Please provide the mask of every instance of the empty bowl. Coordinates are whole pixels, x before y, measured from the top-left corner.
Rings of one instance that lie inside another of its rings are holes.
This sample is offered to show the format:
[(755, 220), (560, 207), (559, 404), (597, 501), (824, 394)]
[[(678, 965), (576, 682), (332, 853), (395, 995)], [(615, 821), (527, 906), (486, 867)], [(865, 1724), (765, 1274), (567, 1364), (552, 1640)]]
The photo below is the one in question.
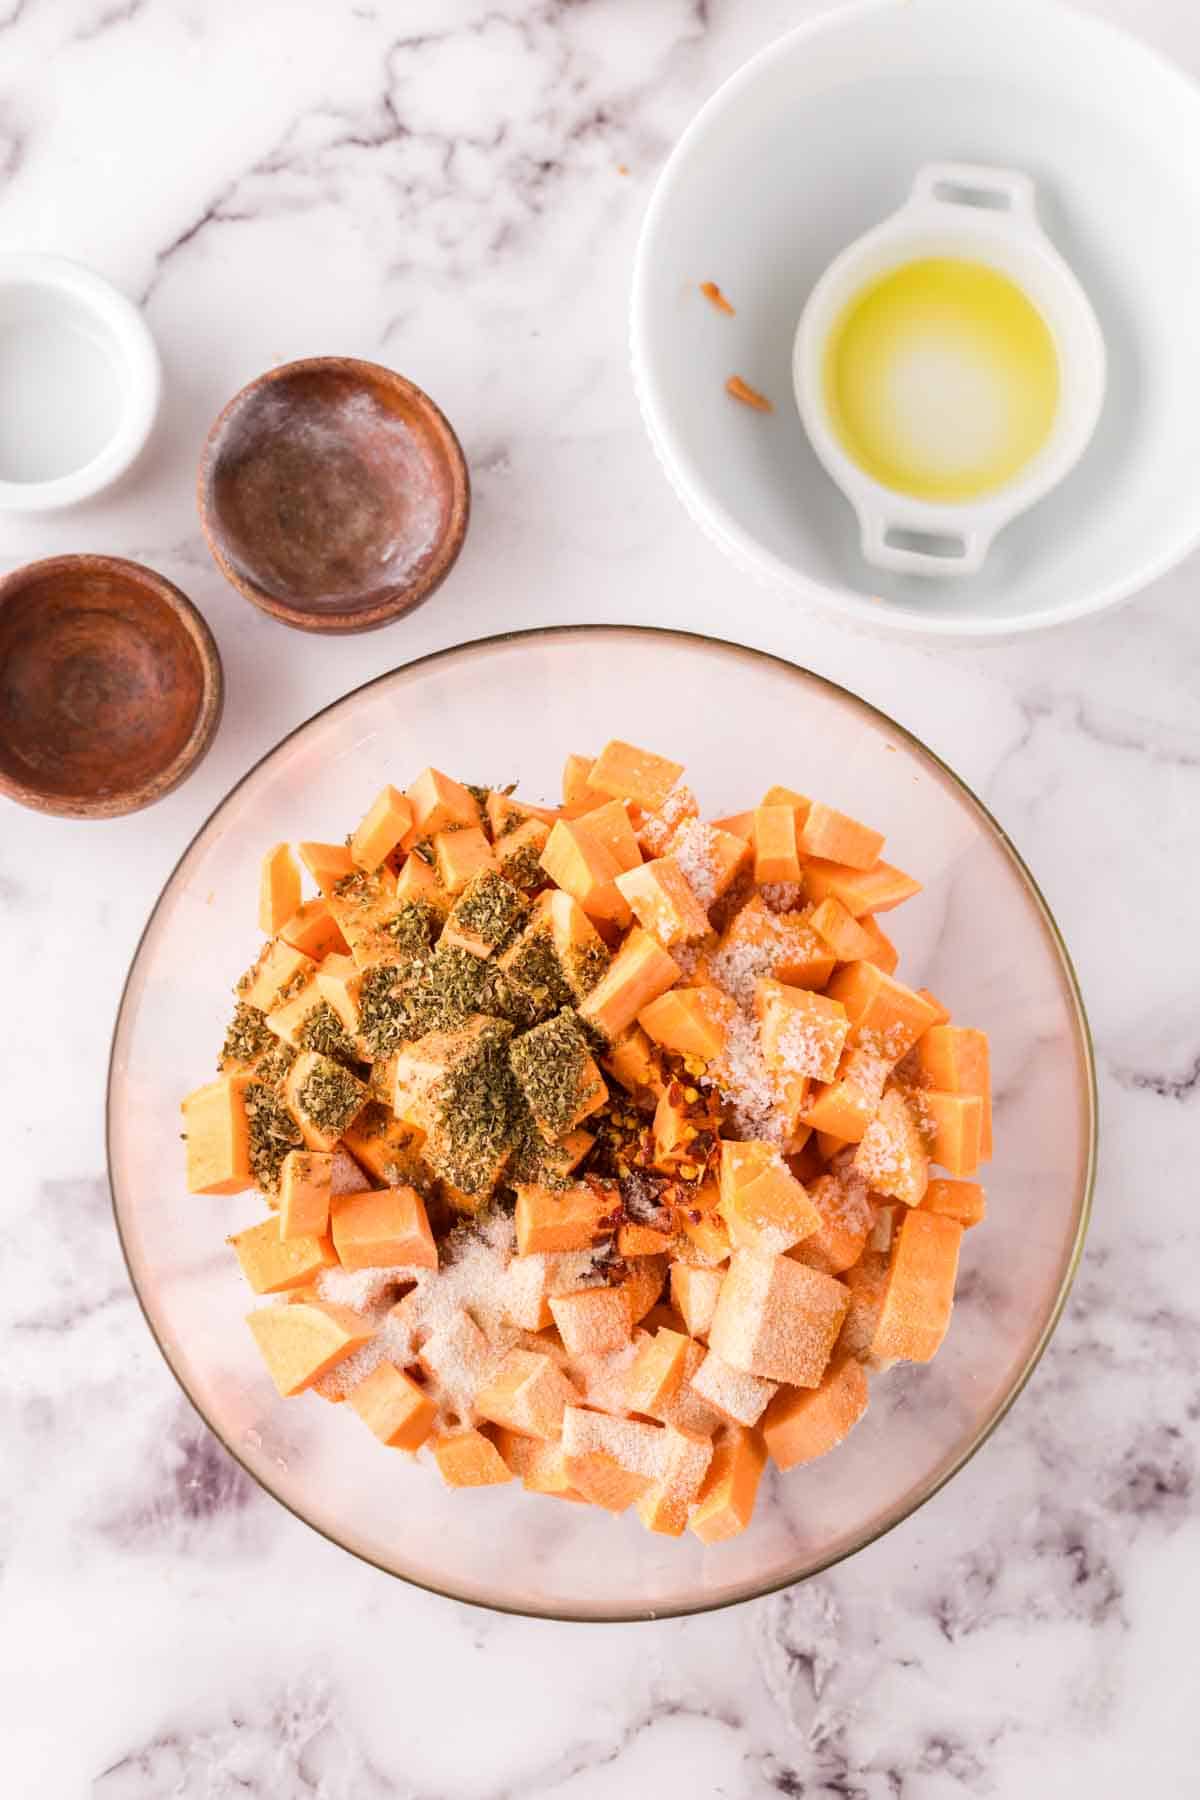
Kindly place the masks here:
[(0, 581), (0, 793), (36, 810), (79, 818), (105, 819), (136, 811), (163, 797), (180, 783), (206, 753), (219, 723), (223, 694), (221, 663), (211, 633), (196, 609), (172, 583), (142, 565), (105, 555), (58, 556), (19, 568)]
[(129, 467), (149, 436), (159, 405), (161, 374), (157, 349), (140, 312), (122, 293), (93, 271), (57, 256), (0, 254), (0, 510), (34, 512), (70, 506), (108, 487)]
[(203, 529), (214, 558), (230, 583), (263, 611), (296, 628), (325, 633), (357, 632), (378, 627), (414, 609), (444, 580), (461, 550), (469, 515), (469, 476), (459, 441), (435, 402), (406, 378), (380, 365), (348, 358), (324, 357), (293, 362), (268, 372), (241, 390), (219, 415), (206, 443), (199, 473), (198, 500)]
[[(1130, 596), (1180, 560), (1200, 539), (1200, 336), (1194, 329), (1195, 243), (1200, 233), (1200, 89), (1155, 53), (1092, 15), (1040, 0), (865, 0), (818, 16), (758, 54), (716, 93), (682, 134), (646, 212), (630, 300), (632, 361), (643, 417), (666, 472), (692, 516), (737, 563), (808, 605), (874, 632), (984, 639), (1080, 620)], [(1022, 171), (1035, 183), (1040, 223), (1089, 298), (1108, 352), (1105, 402), (1087, 449), (1053, 491), (1002, 528), (979, 570), (936, 581), (864, 561), (857, 515), (814, 451), (794, 400), (792, 358), (797, 322), (823, 274), (845, 249), (898, 210), (923, 165), (949, 161)], [(735, 373), (773, 402), (769, 415), (737, 404), (724, 389)], [(715, 281), (736, 311), (727, 316), (700, 292)]]

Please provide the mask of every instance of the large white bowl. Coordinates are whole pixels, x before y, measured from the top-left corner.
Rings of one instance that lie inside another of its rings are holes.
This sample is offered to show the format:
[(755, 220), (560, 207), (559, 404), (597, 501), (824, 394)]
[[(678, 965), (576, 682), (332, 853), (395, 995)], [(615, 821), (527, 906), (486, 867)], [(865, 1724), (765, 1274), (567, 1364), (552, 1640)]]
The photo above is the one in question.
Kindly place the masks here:
[[(799, 28), (755, 57), (709, 100), (677, 144), (650, 203), (634, 271), (631, 329), (636, 388), (651, 439), (684, 504), (721, 547), (746, 567), (815, 605), (872, 629), (948, 636), (993, 637), (1065, 623), (1122, 601), (1179, 561), (1200, 538), (1200, 333), (1195, 329), (1200, 228), (1200, 90), (1161, 58), (1117, 29), (1045, 0), (858, 0)], [(854, 514), (809, 445), (792, 396), (791, 345), (808, 293), (836, 254), (900, 205), (918, 166), (933, 159), (989, 163), (1026, 170), (1036, 181), (1040, 219), (1091, 298), (1109, 350), (1108, 393), (1092, 444), (1066, 482), (1002, 532), (979, 574), (938, 582), (869, 568), (861, 557)], [(735, 371), (774, 401), (771, 416), (740, 408), (722, 389)], [(737, 309), (728, 319), (698, 293), (701, 280), (716, 280)]]

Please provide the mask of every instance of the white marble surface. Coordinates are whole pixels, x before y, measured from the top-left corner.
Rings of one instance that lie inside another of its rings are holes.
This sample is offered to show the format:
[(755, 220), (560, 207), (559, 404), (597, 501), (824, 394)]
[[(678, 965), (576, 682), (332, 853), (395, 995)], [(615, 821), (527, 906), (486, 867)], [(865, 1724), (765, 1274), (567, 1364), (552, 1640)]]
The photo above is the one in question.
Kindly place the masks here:
[[(1127, 609), (1061, 637), (990, 650), (928, 651), (855, 639), (745, 585), (685, 519), (644, 444), (626, 373), (624, 311), (631, 247), (656, 168), (698, 101), (751, 50), (815, 6), (741, 0), (351, 4), (349, 0), (6, 0), (0, 22), (0, 167), (4, 245), (60, 251), (93, 263), (142, 299), (167, 363), (169, 406), (152, 450), (119, 492), (68, 517), (0, 525), (2, 563), (86, 548), (139, 556), (180, 582), (213, 624), (229, 675), (226, 720), (208, 763), (182, 790), (142, 818), (86, 827), (2, 809), (0, 859), (6, 1001), (0, 1063), (7, 1126), (0, 1198), (0, 1751), (12, 1800), (313, 1795), (325, 1799), (803, 1795), (808, 1800), (1183, 1796), (1196, 1792), (1195, 1621), (1200, 1603), (1195, 1173), (1200, 1067), (1194, 892), (1200, 872), (1200, 564), (1185, 565)], [(129, 954), (159, 884), (200, 820), (245, 766), (312, 710), (393, 662), (499, 628), (568, 619), (673, 622), (771, 648), (857, 688), (927, 739), (986, 797), (1035, 869), (1076, 955), (1096, 1032), (1104, 1118), (1102, 1171), (1089, 1249), (1066, 1321), (1016, 1411), (970, 1466), (919, 1515), (845, 1567), (770, 1601), (686, 1623), (583, 1629), (495, 1618), (407, 1590), (329, 1547), (250, 1485), (197, 1423), (158, 1356), (129, 1289), (108, 1216), (100, 1119), (108, 1033)], [(257, 615), (224, 584), (203, 549), (192, 504), (193, 465), (206, 424), (237, 386), (275, 360), (330, 350), (377, 356), (429, 386), (460, 429), (475, 474), (475, 521), (459, 568), (435, 603), (391, 631), (318, 647)], [(1200, 73), (1200, 19), (1191, 0), (1106, 0), (1099, 6)]]

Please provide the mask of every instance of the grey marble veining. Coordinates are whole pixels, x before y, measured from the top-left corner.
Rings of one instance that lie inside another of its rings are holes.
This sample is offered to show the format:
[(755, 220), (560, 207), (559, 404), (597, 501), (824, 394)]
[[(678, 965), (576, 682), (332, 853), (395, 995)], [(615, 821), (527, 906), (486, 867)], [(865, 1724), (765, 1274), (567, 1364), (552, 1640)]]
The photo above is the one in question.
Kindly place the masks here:
[[(0, 1199), (0, 1750), (13, 1799), (624, 1800), (661, 1793), (816, 1800), (1183, 1800), (1199, 1791), (1194, 1622), (1200, 1609), (1200, 1309), (1196, 1300), (1200, 1013), (1194, 906), (1200, 871), (1200, 574), (1194, 559), (1125, 609), (1065, 634), (992, 649), (931, 650), (852, 637), (741, 581), (682, 516), (641, 434), (625, 365), (625, 291), (640, 212), (668, 145), (719, 79), (813, 4), (418, 0), (399, 6), (273, 0), (9, 0), (0, 12), (0, 173), (6, 241), (92, 261), (143, 300), (166, 359), (169, 404), (148, 458), (116, 492), (69, 515), (0, 525), (3, 566), (64, 549), (103, 548), (149, 560), (196, 598), (217, 633), (230, 681), (226, 719), (213, 753), (193, 781), (144, 817), (86, 828), (5, 809), (0, 824), (0, 898), (6, 994), (0, 1053), (6, 1131)], [(984, 795), (1038, 875), (1078, 964), (1095, 1030), (1105, 1133), (1090, 1248), (1058, 1336), (1008, 1420), (952, 1484), (887, 1539), (804, 1587), (717, 1616), (639, 1627), (569, 1628), (485, 1615), (400, 1587), (333, 1548), (270, 1502), (227, 1458), (174, 1387), (131, 1295), (107, 1210), (101, 1116), (107, 1038), (128, 960), (152, 898), (191, 833), (249, 762), (313, 709), (394, 662), (489, 631), (566, 619), (644, 620), (730, 635), (793, 657), (857, 689), (922, 735)], [(394, 630), (321, 648), (262, 619), (225, 586), (202, 549), (191, 479), (202, 433), (236, 386), (276, 360), (325, 350), (374, 355), (426, 384), (461, 430), (475, 474), (475, 519), (458, 572), (436, 602)], [(1107, 0), (1096, 6), (1200, 72), (1200, 18), (1180, 0)]]

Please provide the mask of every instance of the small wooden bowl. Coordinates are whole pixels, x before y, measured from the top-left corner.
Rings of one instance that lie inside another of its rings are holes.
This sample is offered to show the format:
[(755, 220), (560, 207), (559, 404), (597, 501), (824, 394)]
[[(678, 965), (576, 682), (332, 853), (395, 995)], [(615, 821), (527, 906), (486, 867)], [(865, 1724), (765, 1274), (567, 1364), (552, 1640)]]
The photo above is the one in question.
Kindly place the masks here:
[(64, 555), (25, 565), (0, 580), (0, 792), (35, 810), (78, 818), (111, 818), (144, 808), (173, 790), (202, 759), (217, 729), (224, 699), (220, 657), (208, 627), (188, 599), (171, 583), (138, 563), (101, 555)]
[(209, 549), (226, 578), (253, 604), (290, 626), (321, 633), (357, 632), (377, 628), (413, 610), (437, 588), (454, 564), (466, 534), (470, 503), (469, 475), (459, 441), (442, 412), (422, 390), (388, 368), (351, 358), (323, 357), (297, 361), (268, 372), (241, 390), (218, 417), (207, 439), (199, 470), (198, 506)]

